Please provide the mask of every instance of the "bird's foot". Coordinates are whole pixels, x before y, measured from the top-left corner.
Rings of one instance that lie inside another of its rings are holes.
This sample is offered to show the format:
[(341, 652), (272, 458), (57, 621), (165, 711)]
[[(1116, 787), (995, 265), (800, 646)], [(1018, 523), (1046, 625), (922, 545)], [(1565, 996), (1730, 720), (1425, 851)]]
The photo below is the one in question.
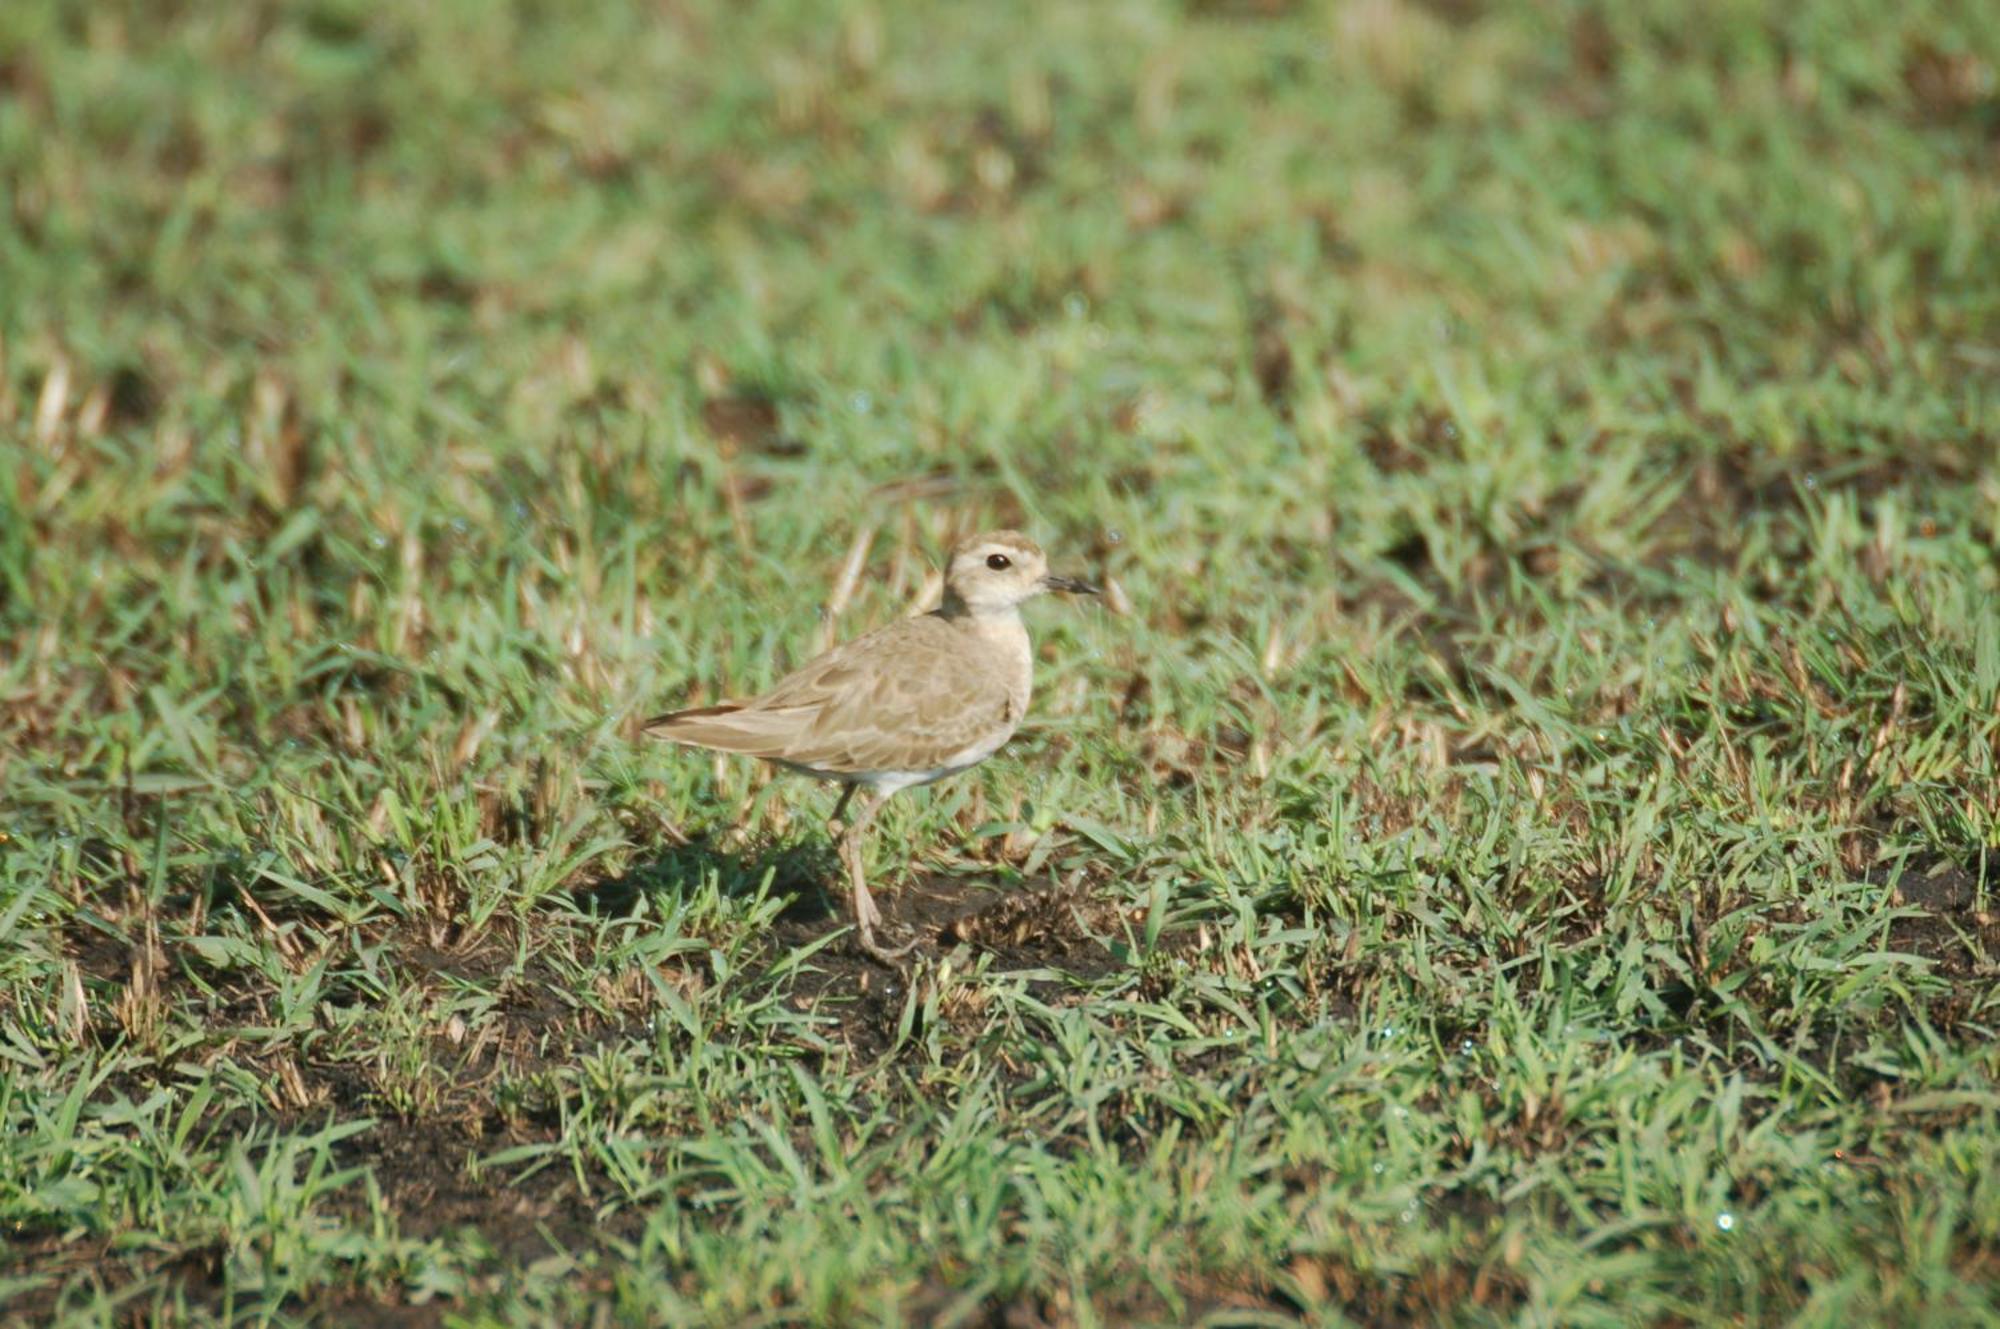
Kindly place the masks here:
[(867, 929), (857, 928), (855, 939), (856, 944), (863, 954), (879, 963), (892, 968), (901, 968), (900, 962), (917, 948), (917, 939), (913, 938), (898, 946), (887, 946), (878, 940), (872, 928)]
[(854, 883), (852, 906), (855, 923), (855, 941), (863, 953), (882, 964), (892, 966), (915, 949), (917, 942), (914, 938), (900, 946), (886, 946), (877, 940), (877, 930), (883, 926), (882, 916), (865, 884), (858, 879)]

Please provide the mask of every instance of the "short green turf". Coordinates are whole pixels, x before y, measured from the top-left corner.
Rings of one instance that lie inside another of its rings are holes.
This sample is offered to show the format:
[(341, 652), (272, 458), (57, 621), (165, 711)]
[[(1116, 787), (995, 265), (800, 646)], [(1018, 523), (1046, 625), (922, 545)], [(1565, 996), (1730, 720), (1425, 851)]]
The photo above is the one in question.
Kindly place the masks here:
[[(2000, 8), (1982, 0), (1594, 5), (1567, 0), (1120, 0), (1036, 5), (6, 0), (0, 11), (0, 1315), (22, 1324), (2000, 1324)], [(650, 712), (758, 688), (823, 642), (906, 611), (954, 533), (1017, 524), (1128, 605), (1037, 604), (1038, 693), (1028, 727), (996, 761), (895, 803), (867, 854), (890, 911), (929, 930), (908, 974), (858, 963), (829, 901), (828, 791), (638, 737)]]

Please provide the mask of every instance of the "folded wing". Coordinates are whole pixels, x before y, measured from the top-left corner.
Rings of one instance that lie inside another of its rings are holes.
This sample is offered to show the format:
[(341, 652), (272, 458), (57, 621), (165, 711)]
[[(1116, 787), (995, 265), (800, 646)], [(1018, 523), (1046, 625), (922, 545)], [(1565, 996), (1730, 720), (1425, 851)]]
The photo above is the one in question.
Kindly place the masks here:
[(668, 713), (646, 723), (646, 732), (675, 742), (773, 760), (828, 774), (929, 770), (948, 764), (968, 749), (992, 739), (995, 746), (1012, 731), (1025, 698), (1016, 699), (1002, 678), (972, 665), (935, 621), (915, 618), (858, 638), (812, 661), (757, 699)]

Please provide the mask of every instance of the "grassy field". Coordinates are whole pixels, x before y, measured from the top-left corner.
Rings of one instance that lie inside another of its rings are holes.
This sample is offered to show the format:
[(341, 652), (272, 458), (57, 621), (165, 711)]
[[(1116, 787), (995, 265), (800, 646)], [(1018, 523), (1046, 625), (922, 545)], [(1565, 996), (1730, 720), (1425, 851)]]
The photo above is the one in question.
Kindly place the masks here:
[[(2000, 1324), (2000, 8), (1983, 0), (1597, 5), (1561, 0), (1126, 0), (1037, 6), (300, 0), (5, 0), (0, 19), (0, 1316), (17, 1323), (688, 1324)], [(640, 739), (646, 714), (758, 688), (820, 646), (911, 608), (953, 534), (1017, 524), (1129, 603), (1036, 605), (1039, 690), (1027, 729), (986, 767), (894, 802), (868, 854), (890, 916), (926, 940), (905, 974), (858, 962), (840, 916), (825, 789)]]

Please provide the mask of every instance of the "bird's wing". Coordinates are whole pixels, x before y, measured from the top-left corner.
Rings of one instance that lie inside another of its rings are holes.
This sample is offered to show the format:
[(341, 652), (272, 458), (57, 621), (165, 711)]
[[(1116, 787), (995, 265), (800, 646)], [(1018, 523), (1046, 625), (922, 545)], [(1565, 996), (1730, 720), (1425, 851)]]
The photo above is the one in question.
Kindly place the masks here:
[(676, 741), (775, 760), (832, 773), (934, 769), (987, 738), (1010, 731), (1019, 718), (1013, 694), (994, 670), (980, 667), (949, 626), (937, 619), (919, 618), (895, 622), (825, 653), (784, 679), (763, 696), (741, 704), (672, 714), (648, 724), (648, 732)]

